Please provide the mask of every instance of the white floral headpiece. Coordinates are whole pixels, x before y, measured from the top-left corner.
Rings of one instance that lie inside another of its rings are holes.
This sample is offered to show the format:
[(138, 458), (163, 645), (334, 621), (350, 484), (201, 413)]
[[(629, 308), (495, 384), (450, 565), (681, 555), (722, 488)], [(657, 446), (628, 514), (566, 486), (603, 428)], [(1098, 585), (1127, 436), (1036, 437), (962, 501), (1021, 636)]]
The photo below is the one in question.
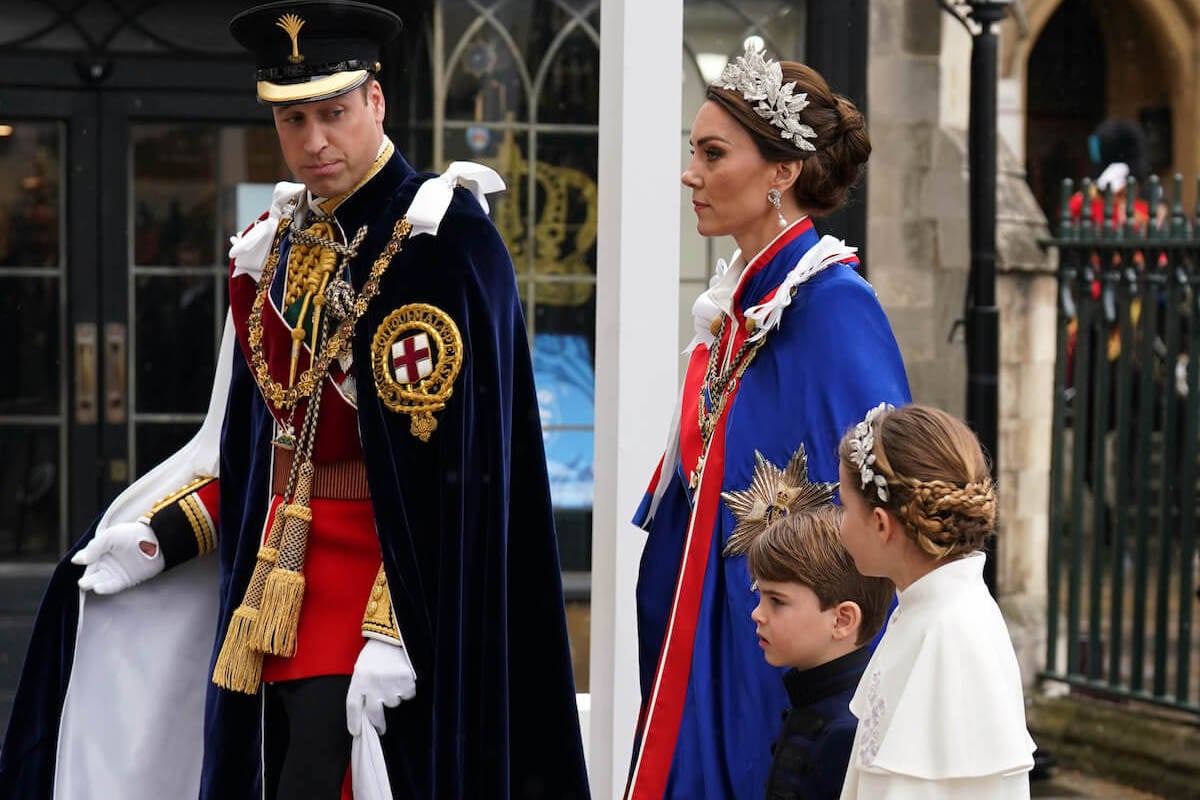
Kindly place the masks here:
[(872, 469), (876, 461), (876, 456), (873, 451), (874, 443), (873, 423), (883, 412), (893, 410), (894, 406), (885, 402), (869, 410), (863, 421), (856, 425), (849, 439), (850, 449), (849, 459), (859, 471), (862, 489), (866, 491), (870, 486), (874, 485), (878, 498), (883, 502), (887, 502), (889, 496), (886, 479)]
[(799, 121), (799, 113), (810, 104), (805, 93), (793, 94), (796, 82), (782, 83), (782, 69), (780, 63), (764, 57), (761, 52), (748, 45), (744, 56), (738, 57), (725, 67), (716, 84), (724, 89), (739, 91), (756, 113), (781, 130), (781, 138), (789, 140), (800, 150), (815, 151), (815, 146), (807, 139), (816, 139), (817, 135), (813, 128)]

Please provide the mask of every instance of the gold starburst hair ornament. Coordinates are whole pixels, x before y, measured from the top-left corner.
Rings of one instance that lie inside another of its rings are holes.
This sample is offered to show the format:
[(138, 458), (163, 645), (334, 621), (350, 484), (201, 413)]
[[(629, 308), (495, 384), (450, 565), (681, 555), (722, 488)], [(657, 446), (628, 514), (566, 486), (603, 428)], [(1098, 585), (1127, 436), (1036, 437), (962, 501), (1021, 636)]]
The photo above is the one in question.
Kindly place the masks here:
[(800, 150), (815, 151), (815, 146), (807, 140), (817, 138), (817, 134), (811, 126), (801, 123), (799, 115), (809, 104), (806, 92), (795, 94), (795, 82), (782, 83), (782, 68), (779, 62), (765, 58), (754, 46), (747, 46), (744, 55), (729, 63), (715, 83), (721, 88), (740, 92), (756, 113), (772, 125), (781, 129), (780, 137), (789, 140)]
[(769, 461), (759, 452), (755, 451), (755, 466), (750, 485), (746, 490), (723, 492), (721, 496), (735, 516), (737, 523), (723, 551), (724, 556), (733, 556), (745, 553), (753, 541), (768, 525), (784, 516), (832, 502), (837, 483), (814, 483), (808, 480), (806, 451), (802, 443), (783, 470)]

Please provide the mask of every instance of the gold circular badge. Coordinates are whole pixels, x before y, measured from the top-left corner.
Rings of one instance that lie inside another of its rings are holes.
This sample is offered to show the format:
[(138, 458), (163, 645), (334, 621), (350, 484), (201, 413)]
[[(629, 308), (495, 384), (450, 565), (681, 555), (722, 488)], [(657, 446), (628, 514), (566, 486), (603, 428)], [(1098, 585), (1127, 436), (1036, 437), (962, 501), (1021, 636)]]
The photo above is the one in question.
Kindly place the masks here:
[(427, 442), (438, 424), (433, 414), (445, 408), (463, 361), (463, 348), (460, 332), (450, 316), (436, 307), (425, 304), (410, 304), (401, 307), (388, 315), (375, 332), (372, 343), (372, 368), (379, 397), (388, 409), (411, 416), (410, 433)]

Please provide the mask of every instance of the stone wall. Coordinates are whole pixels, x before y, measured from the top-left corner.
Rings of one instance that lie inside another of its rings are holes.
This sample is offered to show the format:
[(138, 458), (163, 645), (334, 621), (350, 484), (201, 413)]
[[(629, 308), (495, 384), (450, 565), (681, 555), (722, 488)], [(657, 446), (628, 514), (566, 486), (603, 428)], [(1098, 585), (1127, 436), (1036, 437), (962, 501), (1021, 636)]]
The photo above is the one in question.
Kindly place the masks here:
[(961, 416), (965, 397), (965, 353), (960, 334), (951, 339), (955, 321), (961, 317), (968, 266), (966, 192), (962, 137), (950, 137), (940, 128), (941, 20), (934, 3), (871, 3), (868, 118), (873, 151), (870, 163), (868, 205), (868, 274), (897, 334), (916, 401), (939, 406)]
[[(915, 400), (964, 414), (966, 387), (965, 346), (958, 320), (963, 317), (970, 258), (965, 100), (956, 94), (969, 92), (969, 42), (964, 31), (931, 3), (908, 0), (902, 3), (872, 3), (868, 114), (873, 148), (868, 202), (869, 276), (893, 324), (903, 352)], [(1001, 309), (1000, 364), (998, 590), (1027, 686), (1032, 686), (1044, 659), (1049, 466), (1055, 324), (1055, 278), (1050, 260), (1036, 242), (1048, 232), (1017, 159), (1001, 144), (997, 178), (997, 302)]]
[(1031, 687), (1045, 662), (1050, 468), (1056, 338), (1057, 281), (1051, 256), (1036, 243), (1049, 235), (1045, 220), (1025, 180), (1022, 166), (1002, 142), (998, 161), (997, 192), (997, 302), (1001, 310), (999, 456), (998, 483), (999, 489), (998, 576), (999, 600), (1011, 633), (1025, 683)]

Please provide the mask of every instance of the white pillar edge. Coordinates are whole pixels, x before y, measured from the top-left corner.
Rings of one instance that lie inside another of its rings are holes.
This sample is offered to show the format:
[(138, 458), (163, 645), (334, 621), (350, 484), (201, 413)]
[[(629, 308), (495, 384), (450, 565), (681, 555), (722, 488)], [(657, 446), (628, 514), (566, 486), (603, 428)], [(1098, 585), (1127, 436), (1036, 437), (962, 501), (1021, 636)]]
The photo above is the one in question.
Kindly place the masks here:
[(683, 0), (605, 0), (601, 5), (600, 92), (595, 403), (595, 480), (592, 558), (590, 672), (586, 738), (593, 800), (618, 799), (624, 790), (640, 699), (634, 587), (645, 534), (629, 523), (662, 452), (677, 391), (679, 260), (679, 125), (682, 97)]

